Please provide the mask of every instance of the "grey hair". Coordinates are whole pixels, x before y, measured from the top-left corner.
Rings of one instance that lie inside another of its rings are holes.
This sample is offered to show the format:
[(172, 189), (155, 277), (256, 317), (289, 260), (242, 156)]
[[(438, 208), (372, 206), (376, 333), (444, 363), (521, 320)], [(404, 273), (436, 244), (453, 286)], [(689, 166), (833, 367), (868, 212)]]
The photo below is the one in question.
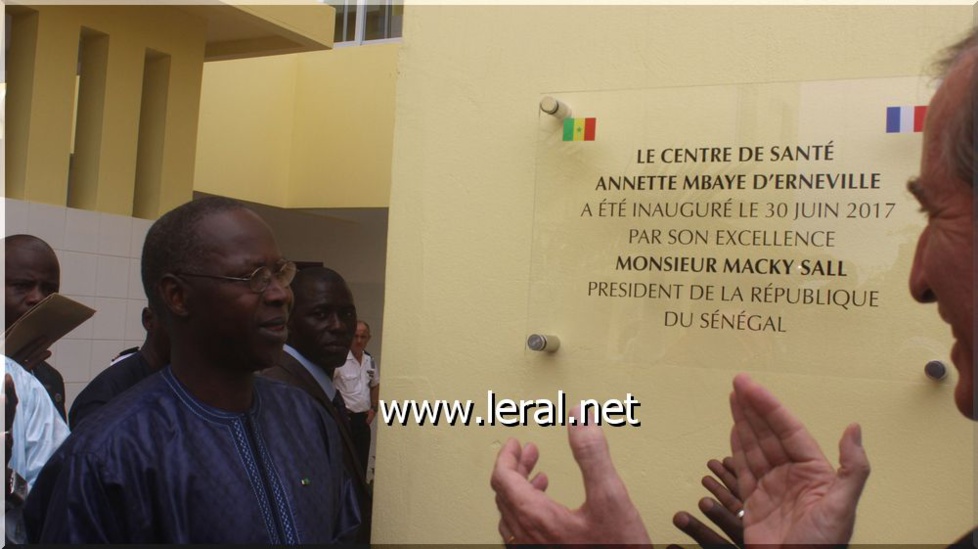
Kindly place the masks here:
[[(978, 108), (978, 58), (972, 64), (972, 69), (967, 88), (967, 104), (955, 110), (947, 125), (941, 130), (945, 158), (957, 177), (973, 186), (977, 177), (975, 145), (976, 141), (975, 113)], [(947, 76), (954, 68), (972, 58), (978, 57), (978, 27), (974, 27), (966, 37), (944, 51), (942, 56), (937, 63), (937, 68), (942, 78)]]

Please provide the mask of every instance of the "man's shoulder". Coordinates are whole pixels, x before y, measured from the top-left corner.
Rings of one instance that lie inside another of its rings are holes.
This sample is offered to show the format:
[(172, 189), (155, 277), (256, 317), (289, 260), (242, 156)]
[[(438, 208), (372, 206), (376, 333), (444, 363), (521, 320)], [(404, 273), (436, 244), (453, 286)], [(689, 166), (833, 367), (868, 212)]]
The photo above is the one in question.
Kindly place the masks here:
[(74, 400), (69, 413), (69, 419), (73, 428), (100, 408), (153, 374), (141, 352), (137, 352), (111, 365), (98, 374), (79, 394)]
[(300, 362), (288, 353), (283, 353), (277, 364), (258, 372), (256, 376), (287, 382), (292, 381), (304, 368)]
[(69, 440), (72, 444), (70, 448), (76, 451), (89, 452), (107, 448), (139, 429), (151, 428), (166, 417), (160, 406), (161, 401), (175, 400), (176, 396), (170, 388), (163, 376), (155, 375), (127, 390), (95, 411), (73, 431)]
[(80, 397), (88, 392), (96, 392), (107, 391), (115, 394), (136, 384), (150, 374), (149, 369), (141, 352), (136, 352), (112, 364), (100, 372), (86, 387), (79, 396)]
[(287, 382), (265, 376), (255, 376), (255, 388), (262, 400), (262, 409), (271, 411), (271, 416), (284, 415), (297, 421), (314, 420), (324, 424), (334, 424), (333, 420), (326, 411), (321, 403), (304, 390)]
[(19, 397), (23, 398), (28, 392), (40, 395), (43, 394), (47, 399), (47, 393), (41, 382), (15, 361), (5, 356), (5, 373), (11, 375), (17, 392)]
[(277, 403), (284, 403), (288, 406), (293, 405), (293, 401), (297, 405), (319, 408), (319, 404), (304, 390), (295, 385), (288, 380), (278, 377), (276, 372), (281, 373), (282, 369), (274, 367), (263, 371), (255, 379), (255, 388), (261, 394), (263, 399), (271, 399)]
[(32, 372), (34, 376), (44, 383), (49, 384), (60, 384), (60, 387), (64, 385), (63, 375), (54, 367), (45, 361), (43, 361), (36, 364), (33, 368)]

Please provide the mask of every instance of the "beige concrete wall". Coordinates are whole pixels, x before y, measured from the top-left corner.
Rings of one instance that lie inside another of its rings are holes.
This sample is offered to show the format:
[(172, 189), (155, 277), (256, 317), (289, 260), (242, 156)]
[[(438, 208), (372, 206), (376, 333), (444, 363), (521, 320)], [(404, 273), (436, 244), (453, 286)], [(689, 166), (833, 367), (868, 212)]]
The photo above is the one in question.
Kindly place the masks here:
[(205, 66), (194, 190), (277, 206), (297, 208), (375, 208), (388, 206), (394, 109), (395, 66), (399, 44), (380, 44), (270, 58), (209, 63)]
[[(675, 510), (695, 510), (707, 459), (728, 454), (730, 372), (710, 367), (681, 368), (651, 363), (623, 374), (614, 364), (584, 362), (567, 355), (544, 357), (524, 351), (532, 246), (539, 95), (546, 92), (912, 76), (923, 74), (935, 51), (957, 37), (973, 19), (972, 7), (497, 7), (421, 6), (407, 11), (398, 72), (387, 282), (383, 399), (484, 399), (488, 388), (515, 398), (545, 397), (558, 388), (584, 395), (641, 393), (643, 426), (608, 430), (614, 457), (656, 543), (687, 542), (669, 522)], [(837, 439), (848, 422), (860, 420), (874, 470), (863, 498), (854, 540), (858, 543), (949, 543), (969, 529), (974, 521), (973, 425), (958, 415), (952, 401), (953, 379), (938, 385), (923, 378), (920, 364), (892, 364), (892, 377), (801, 375), (769, 370), (755, 373), (807, 422), (830, 458), (835, 460)], [(378, 439), (374, 540), (381, 543), (495, 543), (498, 516), (487, 480), (498, 448), (511, 435), (536, 441), (542, 448), (540, 467), (551, 475), (549, 494), (573, 508), (583, 500), (582, 486), (561, 428), (452, 427), (382, 427)], [(900, 322), (946, 332), (932, 308), (918, 307)], [(812, 336), (835, 342), (834, 327)], [(587, 324), (591, 313), (584, 307), (574, 316)]]

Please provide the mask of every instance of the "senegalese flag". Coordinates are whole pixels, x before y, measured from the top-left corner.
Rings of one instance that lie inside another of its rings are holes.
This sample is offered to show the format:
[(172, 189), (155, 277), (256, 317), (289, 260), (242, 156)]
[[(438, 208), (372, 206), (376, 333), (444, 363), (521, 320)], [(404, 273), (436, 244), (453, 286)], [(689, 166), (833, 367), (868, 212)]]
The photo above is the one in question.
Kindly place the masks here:
[(925, 106), (894, 106), (886, 108), (886, 133), (918, 133), (923, 131), (924, 119), (927, 107)]
[(563, 129), (563, 141), (595, 141), (596, 118), (565, 118)]

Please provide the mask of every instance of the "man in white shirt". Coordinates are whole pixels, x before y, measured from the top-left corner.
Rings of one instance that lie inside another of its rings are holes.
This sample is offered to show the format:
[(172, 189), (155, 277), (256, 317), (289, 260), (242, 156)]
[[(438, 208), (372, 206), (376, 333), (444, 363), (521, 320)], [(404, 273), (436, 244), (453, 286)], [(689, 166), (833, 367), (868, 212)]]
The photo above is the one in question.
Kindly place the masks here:
[(48, 392), (41, 383), (12, 359), (4, 357), (4, 365), (5, 443), (6, 470), (5, 475), (5, 543), (10, 544), (24, 544), (27, 540), (23, 519), (23, 503), (30, 489), (44, 465), (69, 434), (68, 428), (49, 397)]
[(371, 436), (371, 423), (376, 414), (379, 394), (379, 378), (373, 358), (364, 350), (370, 339), (370, 328), (366, 322), (359, 320), (353, 342), (345, 364), (334, 371), (333, 382), (342, 395), (349, 413), (351, 430), (362, 467), (366, 472), (368, 465)]
[(68, 427), (55, 408), (43, 386), (39, 381), (11, 359), (4, 357), (6, 374), (11, 376), (16, 391), (17, 405), (11, 430), (12, 448), (9, 457), (9, 467), (27, 481), (28, 487), (33, 486), (38, 474), (50, 457), (67, 437), (69, 433)]

